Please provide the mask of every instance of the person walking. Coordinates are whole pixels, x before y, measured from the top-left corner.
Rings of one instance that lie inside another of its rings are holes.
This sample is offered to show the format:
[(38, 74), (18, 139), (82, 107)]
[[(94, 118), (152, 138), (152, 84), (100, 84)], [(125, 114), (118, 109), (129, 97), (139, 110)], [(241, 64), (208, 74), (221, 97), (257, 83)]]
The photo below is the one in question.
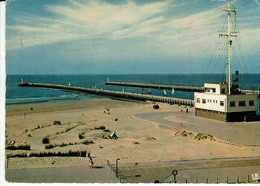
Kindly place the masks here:
[(92, 169), (93, 167), (94, 162), (93, 161), (91, 157), (89, 157), (89, 168)]

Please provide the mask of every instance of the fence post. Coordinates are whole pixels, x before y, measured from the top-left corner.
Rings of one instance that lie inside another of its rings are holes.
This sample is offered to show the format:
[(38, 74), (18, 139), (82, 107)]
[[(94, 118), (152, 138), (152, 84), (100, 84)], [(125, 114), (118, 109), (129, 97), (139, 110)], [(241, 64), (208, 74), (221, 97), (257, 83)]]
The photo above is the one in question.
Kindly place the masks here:
[(7, 157), (6, 168), (7, 169), (8, 169), (9, 161), (9, 157)]
[(250, 183), (250, 176), (248, 175), (247, 183)]
[(188, 180), (186, 178), (186, 183), (188, 183)]
[(206, 183), (208, 183), (208, 177), (206, 180)]
[(198, 179), (197, 180), (196, 178), (195, 183), (198, 183)]
[(218, 183), (218, 177), (217, 179), (217, 185)]
[(228, 176), (226, 181), (227, 185), (229, 181)]
[(237, 178), (237, 183), (239, 183), (239, 175)]

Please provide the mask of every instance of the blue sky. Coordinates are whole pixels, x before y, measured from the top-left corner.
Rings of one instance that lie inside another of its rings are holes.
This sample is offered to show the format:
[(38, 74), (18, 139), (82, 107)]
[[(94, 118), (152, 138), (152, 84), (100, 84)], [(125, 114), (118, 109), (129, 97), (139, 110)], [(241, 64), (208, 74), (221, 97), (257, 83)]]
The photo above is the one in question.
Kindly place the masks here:
[[(155, 74), (220, 73), (225, 72), (226, 55), (225, 48), (226, 39), (218, 37), (218, 31), (225, 30), (226, 14), (221, 10), (227, 5), (227, 1), (213, 0), (168, 0), (164, 1), (98, 0), (94, 1), (80, 0), (7, 0), (6, 13), (7, 74)], [(236, 21), (233, 15), (233, 28), (240, 31), (239, 37), (233, 39), (233, 71), (238, 70), (242, 73), (260, 73), (260, 54), (259, 50), (260, 36), (260, 2), (256, 0), (238, 0), (231, 3), (237, 10)]]

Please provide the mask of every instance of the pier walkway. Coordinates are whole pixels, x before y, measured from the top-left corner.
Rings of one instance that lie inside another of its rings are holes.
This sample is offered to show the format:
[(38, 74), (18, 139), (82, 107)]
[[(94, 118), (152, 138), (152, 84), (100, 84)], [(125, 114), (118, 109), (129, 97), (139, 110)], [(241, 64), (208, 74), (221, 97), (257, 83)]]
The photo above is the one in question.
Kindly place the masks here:
[[(108, 81), (104, 83), (107, 85), (124, 86), (135, 87), (148, 88), (163, 89), (167, 89), (172, 90), (172, 89), (176, 90), (192, 92), (204, 92), (205, 88), (203, 87), (184, 86), (182, 86), (167, 85), (157, 84), (152, 84), (136, 83), (120, 82)], [(258, 90), (240, 90), (242, 93), (255, 94), (259, 96), (260, 96), (260, 91)]]
[(173, 90), (171, 89), (177, 90), (193, 92), (203, 92), (205, 90), (204, 87), (200, 87), (186, 86), (179, 86), (169, 85), (153, 84), (134, 83), (122, 82), (111, 82), (109, 81), (104, 83), (107, 85), (108, 85), (125, 86), (136, 87), (149, 88), (162, 89), (166, 89)]
[(40, 83), (19, 83), (19, 86), (24, 87), (41, 87), (48, 88), (61, 89), (73, 91), (89, 93), (90, 94), (108, 96), (120, 98), (131, 99), (143, 101), (150, 101), (167, 103), (172, 104), (185, 105), (190, 106), (194, 106), (194, 101), (192, 100), (176, 98), (161, 96), (148, 95), (135, 93), (127, 92), (114, 91), (98, 89), (94, 88), (81, 87), (65, 85), (50, 84)]

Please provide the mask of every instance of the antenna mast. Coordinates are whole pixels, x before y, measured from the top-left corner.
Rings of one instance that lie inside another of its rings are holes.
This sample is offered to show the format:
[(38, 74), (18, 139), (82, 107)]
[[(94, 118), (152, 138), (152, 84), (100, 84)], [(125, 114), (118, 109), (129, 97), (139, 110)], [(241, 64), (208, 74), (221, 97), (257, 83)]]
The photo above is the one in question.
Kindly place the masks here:
[(226, 81), (228, 85), (228, 90), (227, 94), (229, 95), (233, 92), (231, 92), (232, 82), (231, 63), (232, 51), (232, 38), (230, 37), (237, 37), (237, 35), (235, 35), (239, 32), (233, 31), (231, 30), (232, 22), (231, 16), (231, 12), (234, 12), (236, 15), (236, 10), (231, 8), (230, 0), (228, 0), (228, 5), (227, 9), (222, 10), (227, 12), (228, 20), (227, 33), (219, 34), (219, 36), (223, 36), (227, 37), (227, 45), (228, 43), (227, 51), (227, 55), (228, 57), (227, 62), (226, 77)]

